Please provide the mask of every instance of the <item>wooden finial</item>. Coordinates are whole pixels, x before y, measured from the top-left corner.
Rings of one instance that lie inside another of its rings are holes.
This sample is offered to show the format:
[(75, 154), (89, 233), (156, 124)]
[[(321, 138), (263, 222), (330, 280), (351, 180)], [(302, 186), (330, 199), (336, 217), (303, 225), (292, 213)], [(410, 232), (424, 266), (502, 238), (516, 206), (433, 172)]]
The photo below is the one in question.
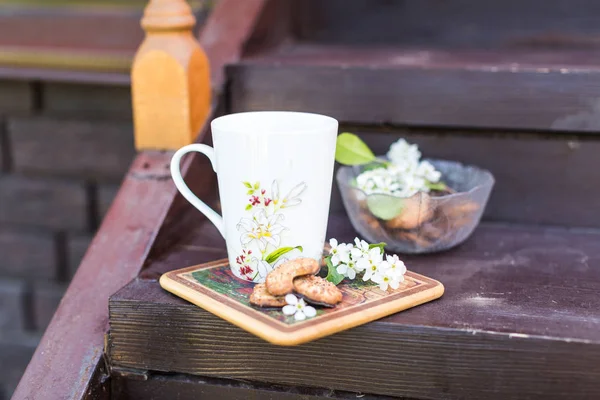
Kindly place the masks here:
[(137, 150), (148, 149), (176, 149), (193, 142), (209, 112), (211, 91), (209, 68), (207, 57), (192, 33), (195, 20), (190, 7), (184, 0), (151, 0), (145, 10), (141, 23), (147, 34), (135, 57), (132, 68), (132, 91), (135, 134), (135, 142)]

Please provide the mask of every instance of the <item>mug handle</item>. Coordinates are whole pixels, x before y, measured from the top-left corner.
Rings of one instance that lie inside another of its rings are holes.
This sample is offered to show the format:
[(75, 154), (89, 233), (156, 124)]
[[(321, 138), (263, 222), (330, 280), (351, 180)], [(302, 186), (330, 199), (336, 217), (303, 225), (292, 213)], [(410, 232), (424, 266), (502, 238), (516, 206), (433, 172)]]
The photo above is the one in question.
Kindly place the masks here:
[(180, 169), (180, 162), (182, 157), (189, 152), (198, 152), (204, 154), (209, 159), (214, 170), (216, 171), (215, 153), (212, 147), (202, 144), (190, 144), (176, 151), (171, 160), (170, 167), (170, 171), (175, 185), (184, 198), (209, 219), (216, 227), (219, 231), (221, 235), (225, 238), (224, 226), (222, 216), (217, 213), (196, 196), (193, 193), (186, 184), (182, 176)]

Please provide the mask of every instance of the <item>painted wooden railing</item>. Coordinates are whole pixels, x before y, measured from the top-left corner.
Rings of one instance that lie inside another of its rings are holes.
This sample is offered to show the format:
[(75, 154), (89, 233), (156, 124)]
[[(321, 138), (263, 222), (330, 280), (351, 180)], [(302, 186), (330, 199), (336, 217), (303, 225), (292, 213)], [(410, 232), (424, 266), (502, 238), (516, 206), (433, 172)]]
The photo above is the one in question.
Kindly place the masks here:
[[(138, 52), (133, 70), (135, 134), (139, 152), (124, 180), (120, 190), (74, 277), (13, 396), (13, 400), (80, 399), (110, 399), (110, 367), (103, 361), (105, 335), (108, 329), (108, 298), (138, 275), (178, 192), (168, 177), (165, 167), (173, 153), (151, 149), (170, 149), (189, 143), (207, 132), (207, 121), (216, 114), (210, 106), (210, 87), (220, 94), (224, 79), (223, 66), (238, 59), (267, 0), (220, 0), (213, 9), (200, 34), (200, 42), (206, 50), (206, 57), (191, 33), (193, 19), (184, 0), (150, 0), (142, 23), (148, 35)], [(191, 181), (203, 179), (192, 174), (191, 157), (182, 162), (182, 171)], [(211, 62), (212, 70), (210, 82), (207, 57)]]

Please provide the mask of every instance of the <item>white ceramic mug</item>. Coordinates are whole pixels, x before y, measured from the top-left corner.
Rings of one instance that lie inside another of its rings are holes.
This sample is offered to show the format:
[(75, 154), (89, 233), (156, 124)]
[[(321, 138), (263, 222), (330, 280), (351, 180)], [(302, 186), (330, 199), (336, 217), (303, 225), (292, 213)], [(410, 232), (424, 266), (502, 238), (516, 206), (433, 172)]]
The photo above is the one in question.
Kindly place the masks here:
[[(226, 241), (228, 256), (232, 271), (236, 277), (249, 281), (263, 282), (267, 273), (283, 261), (301, 256), (320, 260), (325, 239), (333, 175), (335, 150), (338, 122), (331, 117), (308, 113), (267, 111), (232, 114), (216, 118), (211, 124), (214, 148), (201, 144), (193, 144), (183, 147), (174, 154), (171, 163), (171, 172), (175, 185), (184, 197), (216, 226)], [(180, 160), (187, 153), (194, 151), (202, 153), (209, 158), (217, 175), (222, 212), (222, 217), (194, 195), (184, 182), (180, 170)]]

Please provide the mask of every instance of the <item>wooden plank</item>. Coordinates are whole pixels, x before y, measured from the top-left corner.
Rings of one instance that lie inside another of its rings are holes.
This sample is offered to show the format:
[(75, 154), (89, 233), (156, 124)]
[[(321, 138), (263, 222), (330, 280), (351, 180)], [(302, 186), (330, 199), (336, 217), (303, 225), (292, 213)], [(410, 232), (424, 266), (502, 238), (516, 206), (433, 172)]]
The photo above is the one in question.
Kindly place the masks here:
[[(110, 299), (111, 326), (108, 351), (111, 364), (121, 367), (187, 373), (215, 377), (248, 379), (271, 383), (308, 386), (417, 398), (565, 398), (593, 398), (600, 395), (596, 365), (600, 362), (600, 300), (596, 294), (600, 288), (600, 274), (594, 263), (600, 262), (599, 233), (567, 230), (484, 225), (463, 245), (449, 252), (423, 257), (405, 257), (410, 269), (444, 282), (446, 293), (442, 299), (312, 343), (290, 348), (271, 345), (212, 315), (162, 290), (155, 280), (135, 280)], [(203, 247), (224, 247), (216, 240), (193, 239), (197, 234), (204, 238), (212, 227), (202, 225), (180, 238), (163, 257), (169, 260), (170, 268), (177, 268), (192, 259), (208, 257)], [(356, 235), (345, 217), (330, 219), (329, 235), (349, 241)], [(145, 270), (168, 268), (168, 264), (158, 261)], [(173, 357), (173, 348), (177, 348), (178, 357)], [(379, 373), (383, 366), (387, 374)]]
[[(61, 69), (105, 73), (128, 73), (135, 51), (144, 38), (144, 34), (139, 24), (146, 1), (126, 4), (111, 4), (104, 2), (81, 4), (65, 1), (57, 3), (42, 2), (23, 4), (5, 4), (0, 10), (0, 65), (18, 67)], [(207, 6), (193, 1), (194, 12), (200, 25), (207, 15)]]
[(128, 86), (130, 83), (130, 77), (128, 73), (78, 71), (70, 69), (59, 70), (55, 69), (39, 68), (5, 67), (0, 67), (0, 78), (16, 80), (40, 80), (53, 82), (88, 83), (121, 86)]
[(375, 45), (388, 44), (417, 47), (430, 46), (449, 48), (505, 48), (509, 47), (550, 48), (597, 48), (600, 22), (598, 18), (600, 11), (599, 3), (593, 0), (530, 0), (526, 1), (510, 0), (486, 4), (471, 0), (455, 0), (451, 2), (442, 2), (435, 0), (424, 0), (413, 2), (378, 0), (355, 0), (351, 2), (340, 0), (321, 1), (317, 0), (299, 0), (294, 15), (296, 34), (303, 41), (360, 45)]
[(241, 2), (234, 0), (220, 0), (211, 12), (211, 16), (202, 28), (200, 36), (200, 44), (205, 51), (209, 59), (211, 67), (211, 80), (213, 87), (220, 89), (225, 77), (223, 67), (240, 59), (245, 44), (255, 27), (257, 20), (267, 4), (267, 0), (245, 0)]
[(82, 398), (87, 390), (94, 370), (103, 353), (103, 333), (107, 327), (106, 304), (105, 299), (137, 275), (148, 251), (148, 244), (152, 242), (175, 194), (175, 189), (168, 180), (144, 179), (139, 176), (149, 167), (163, 168), (169, 160), (170, 153), (142, 153), (135, 160), (114, 203), (87, 252), (82, 263), (51, 322), (14, 395), (13, 399)]
[(317, 389), (305, 387), (294, 387), (279, 385), (267, 385), (254, 382), (229, 380), (201, 377), (196, 377), (182, 374), (170, 375), (153, 374), (149, 375), (147, 380), (130, 379), (117, 374), (112, 380), (112, 391), (114, 398), (125, 400), (157, 400), (170, 399), (175, 392), (179, 400), (215, 399), (242, 400), (250, 399), (257, 400), (304, 400), (337, 399), (385, 400), (391, 397), (330, 390), (326, 389)]
[(479, 51), (455, 52), (421, 49), (416, 50), (378, 49), (301, 45), (251, 58), (229, 68), (231, 83), (231, 112), (274, 109), (319, 112), (346, 122), (427, 126), (522, 129), (560, 131), (576, 131), (594, 133), (600, 129), (597, 114), (597, 99), (600, 94), (600, 61), (597, 57), (569, 52), (558, 53), (521, 51), (498, 53)]
[[(435, 129), (422, 129), (371, 127), (342, 125), (341, 130), (359, 134), (377, 154), (385, 154), (391, 143), (402, 137), (411, 142), (417, 143), (426, 157), (454, 160), (488, 169), (495, 175), (496, 182), (483, 219), (491, 221), (600, 228), (600, 214), (597, 200), (600, 196), (600, 188), (589, 183), (600, 181), (600, 171), (592, 166), (597, 165), (597, 155), (600, 150), (600, 141), (583, 134), (570, 135), (524, 132)], [(334, 185), (331, 207), (333, 212), (340, 212), (343, 208), (337, 185)]]

